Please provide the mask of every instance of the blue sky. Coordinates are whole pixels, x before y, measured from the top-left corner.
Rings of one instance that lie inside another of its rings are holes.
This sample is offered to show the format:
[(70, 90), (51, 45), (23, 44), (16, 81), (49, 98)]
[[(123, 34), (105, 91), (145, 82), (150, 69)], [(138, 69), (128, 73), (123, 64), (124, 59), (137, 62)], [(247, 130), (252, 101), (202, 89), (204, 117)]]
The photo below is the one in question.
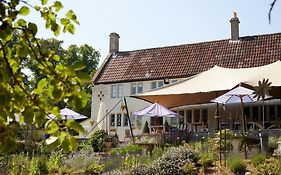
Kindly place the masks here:
[[(101, 60), (103, 60), (108, 53), (109, 41), (109, 34), (114, 31), (120, 35), (120, 42), (119, 47), (121, 51), (135, 50), (149, 48), (201, 42), (215, 40), (226, 39), (230, 37), (230, 25), (229, 21), (233, 14), (236, 10), (240, 23), (240, 36), (254, 35), (281, 32), (281, 26), (280, 22), (281, 16), (281, 0), (278, 0), (272, 12), (272, 21), (269, 25), (268, 14), (272, 0), (202, 0), (195, 0), (191, 1), (183, 0), (101, 0), (61, 0), (66, 9), (72, 9), (77, 15), (80, 25), (76, 27), (76, 31), (75, 35), (65, 34), (60, 35), (58, 39), (64, 40), (64, 48), (71, 44), (81, 45), (86, 44), (90, 45), (101, 53)], [(45, 38), (55, 37), (51, 33), (41, 30), (39, 36)], [(39, 18), (34, 18), (41, 26), (45, 26), (39, 22)]]

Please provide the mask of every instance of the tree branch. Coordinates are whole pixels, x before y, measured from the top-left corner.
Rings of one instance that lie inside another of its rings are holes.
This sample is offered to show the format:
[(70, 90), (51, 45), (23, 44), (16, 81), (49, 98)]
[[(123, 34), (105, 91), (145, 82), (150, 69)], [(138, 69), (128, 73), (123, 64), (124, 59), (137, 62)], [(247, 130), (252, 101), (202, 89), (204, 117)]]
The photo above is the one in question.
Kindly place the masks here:
[(269, 5), (271, 6), (269, 12), (268, 16), (269, 20), (269, 25), (271, 22), (271, 13), (275, 4), (277, 0), (273, 0), (273, 2)]

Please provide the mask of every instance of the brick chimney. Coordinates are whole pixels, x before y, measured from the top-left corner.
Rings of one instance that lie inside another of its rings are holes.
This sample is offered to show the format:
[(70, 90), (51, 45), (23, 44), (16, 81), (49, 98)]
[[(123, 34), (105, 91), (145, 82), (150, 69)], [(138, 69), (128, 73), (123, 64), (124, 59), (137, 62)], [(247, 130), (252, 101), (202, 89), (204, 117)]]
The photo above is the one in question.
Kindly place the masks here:
[(109, 36), (110, 38), (109, 49), (109, 53), (111, 53), (118, 52), (119, 50), (119, 38), (120, 38), (118, 34), (114, 32), (112, 34), (111, 32)]
[(235, 12), (233, 12), (233, 19), (232, 17), (230, 21), (231, 25), (231, 40), (235, 41), (239, 40), (239, 24), (240, 22), (237, 16), (237, 13)]

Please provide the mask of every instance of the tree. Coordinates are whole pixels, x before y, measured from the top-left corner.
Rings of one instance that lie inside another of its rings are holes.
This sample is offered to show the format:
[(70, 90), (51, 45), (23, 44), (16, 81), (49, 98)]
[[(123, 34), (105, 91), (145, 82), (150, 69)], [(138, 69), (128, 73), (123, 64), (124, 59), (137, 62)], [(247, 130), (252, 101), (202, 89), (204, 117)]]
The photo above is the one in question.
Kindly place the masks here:
[(269, 82), (269, 79), (263, 79), (262, 83), (261, 81), (258, 82), (258, 86), (255, 87), (254, 98), (258, 97), (257, 98), (257, 100), (258, 100), (262, 99), (263, 105), (263, 127), (265, 130), (264, 117), (264, 102), (266, 95), (268, 95), (269, 94), (270, 86), (272, 83), (273, 82)]
[[(59, 13), (63, 6), (60, 1), (48, 2), (48, 0), (40, 0), (41, 4), (32, 5), (23, 0), (5, 0), (0, 2), (0, 90), (0, 151), (5, 152), (10, 151), (14, 148), (10, 145), (17, 145), (16, 137), (18, 129), (21, 123), (34, 124), (37, 128), (44, 126), (46, 132), (52, 136), (45, 142), (53, 147), (61, 146), (66, 150), (73, 150), (77, 148), (77, 144), (75, 138), (69, 134), (69, 130), (73, 129), (81, 134), (84, 131), (81, 125), (72, 120), (65, 122), (61, 122), (54, 120), (50, 120), (46, 122), (47, 114), (52, 113), (59, 116), (59, 110), (58, 103), (61, 101), (66, 101), (77, 108), (83, 108), (87, 103), (87, 95), (83, 90), (84, 74), (80, 80), (81, 71), (85, 66), (81, 61), (68, 67), (60, 63), (61, 57), (50, 49), (44, 49), (41, 40), (37, 38), (37, 25), (23, 18), (30, 13), (30, 9), (40, 14), (45, 23), (46, 29), (50, 30), (57, 36), (62, 31), (74, 34), (75, 28), (74, 24), (79, 24), (73, 11), (69, 10), (64, 17), (59, 17)], [(30, 61), (36, 63), (39, 74), (43, 76), (38, 83), (34, 84), (34, 88), (30, 88), (27, 75), (23, 71), (23, 63)], [(14, 114), (19, 114), (20, 118), (20, 122), (7, 122), (7, 117), (15, 121)], [(13, 43), (13, 34), (18, 34), (17, 41)]]

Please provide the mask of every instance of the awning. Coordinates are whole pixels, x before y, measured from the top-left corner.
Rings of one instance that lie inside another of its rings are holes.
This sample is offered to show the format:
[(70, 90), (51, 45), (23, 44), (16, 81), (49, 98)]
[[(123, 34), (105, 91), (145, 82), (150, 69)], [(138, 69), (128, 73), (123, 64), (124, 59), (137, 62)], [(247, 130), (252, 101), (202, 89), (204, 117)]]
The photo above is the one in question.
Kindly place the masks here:
[(151, 102), (157, 101), (164, 106), (169, 108), (174, 107), (192, 104), (199, 104), (206, 103), (238, 85), (238, 84), (243, 83), (247, 84), (251, 86), (257, 86), (259, 81), (265, 79), (269, 79), (272, 87), (281, 87), (281, 61), (278, 61), (271, 64), (259, 67), (239, 69), (234, 69), (226, 68), (215, 66), (211, 69), (201, 73), (189, 79), (167, 86), (151, 91), (145, 93), (132, 96), (133, 97), (145, 100)]

